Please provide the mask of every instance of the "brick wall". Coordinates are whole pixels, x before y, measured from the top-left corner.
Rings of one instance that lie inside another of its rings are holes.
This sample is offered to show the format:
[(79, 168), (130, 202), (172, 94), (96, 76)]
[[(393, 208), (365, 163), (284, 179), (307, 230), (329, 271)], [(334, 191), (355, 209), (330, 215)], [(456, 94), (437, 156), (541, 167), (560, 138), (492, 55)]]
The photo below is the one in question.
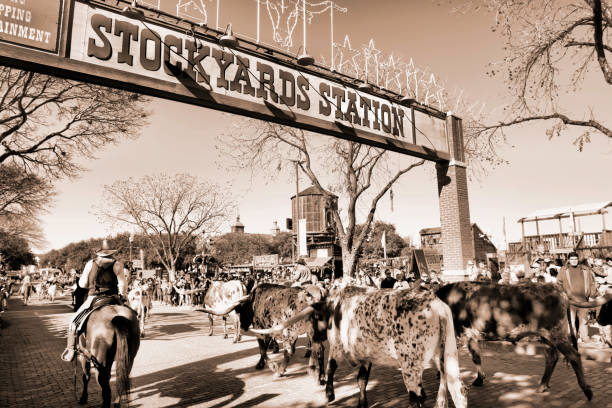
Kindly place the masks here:
[(474, 245), (474, 259), (478, 261), (486, 261), (487, 258), (486, 253), (496, 253), (497, 251), (496, 247), (492, 244), (476, 224), (475, 223), (472, 229)]
[(442, 249), (445, 273), (454, 274), (459, 274), (465, 271), (467, 262), (474, 254), (474, 244), (471, 227), (467, 181), (467, 169), (462, 162), (464, 158), (462, 148), (463, 144), (461, 123), (459, 119), (449, 116), (447, 122), (449, 144), (453, 160), (450, 164), (436, 163), (440, 212)]

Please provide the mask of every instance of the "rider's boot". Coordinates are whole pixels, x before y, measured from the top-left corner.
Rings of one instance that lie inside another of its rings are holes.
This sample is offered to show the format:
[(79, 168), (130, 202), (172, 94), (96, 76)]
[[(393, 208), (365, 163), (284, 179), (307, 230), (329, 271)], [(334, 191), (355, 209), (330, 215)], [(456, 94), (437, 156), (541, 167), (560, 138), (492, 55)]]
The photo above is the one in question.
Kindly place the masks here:
[(67, 346), (61, 356), (61, 359), (67, 362), (71, 362), (74, 358), (76, 350), (76, 330), (71, 325), (68, 331), (67, 340)]

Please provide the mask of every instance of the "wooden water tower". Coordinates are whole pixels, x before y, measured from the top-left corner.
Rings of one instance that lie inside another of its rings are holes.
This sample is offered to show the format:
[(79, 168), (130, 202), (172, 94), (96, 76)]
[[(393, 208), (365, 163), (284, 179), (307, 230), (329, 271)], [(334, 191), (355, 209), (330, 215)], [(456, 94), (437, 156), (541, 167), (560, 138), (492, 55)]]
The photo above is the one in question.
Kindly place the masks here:
[[(295, 195), (291, 197), (292, 207), (292, 224), (293, 242), (296, 255), (298, 252), (297, 239), (298, 219), (306, 219), (306, 240), (308, 256), (313, 264), (320, 263), (326, 258), (331, 263), (341, 263), (341, 252), (340, 248), (336, 243), (336, 239), (335, 224), (333, 216), (333, 211), (337, 210), (338, 202), (338, 197), (334, 195), (327, 197), (322, 193), (318, 192), (316, 187), (312, 186), (300, 192), (299, 191), (297, 201)], [(317, 262), (313, 258), (318, 258)], [(339, 269), (339, 264), (336, 269)]]

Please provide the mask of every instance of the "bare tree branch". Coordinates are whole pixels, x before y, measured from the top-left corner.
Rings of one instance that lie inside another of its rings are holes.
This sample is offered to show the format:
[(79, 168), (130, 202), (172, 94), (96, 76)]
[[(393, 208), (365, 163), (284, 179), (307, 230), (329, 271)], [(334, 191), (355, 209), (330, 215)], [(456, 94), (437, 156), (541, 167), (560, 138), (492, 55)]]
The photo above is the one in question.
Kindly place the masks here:
[(137, 180), (131, 179), (116, 182), (105, 187), (105, 196), (104, 205), (95, 210), (102, 219), (108, 222), (136, 226), (141, 230), (163, 264), (168, 270), (173, 281), (177, 261), (187, 244), (205, 229), (209, 231), (218, 230), (221, 224), (227, 219), (227, 215), (231, 210), (232, 204), (216, 185), (200, 181), (196, 177), (186, 174), (171, 175), (159, 174), (141, 178)]
[(116, 143), (124, 138), (135, 138), (146, 122), (148, 114), (144, 107), (148, 100), (140, 95), (28, 72), (6, 67), (0, 67), (0, 163), (16, 163), (28, 172), (51, 178), (73, 176), (83, 169), (75, 160), (80, 157), (93, 158), (95, 152), (109, 144)]
[[(224, 154), (232, 158), (231, 162), (242, 171), (246, 169), (276, 178), (284, 166), (288, 166), (296, 160), (301, 173), (305, 174), (314, 187), (332, 204), (335, 229), (343, 255), (343, 269), (346, 276), (352, 276), (355, 272), (357, 258), (366, 237), (367, 228), (358, 231), (357, 207), (365, 202), (369, 209), (365, 221), (368, 226), (372, 223), (379, 201), (400, 178), (411, 170), (423, 164), (423, 160), (415, 162), (395, 172), (390, 172), (385, 163), (390, 154), (385, 150), (334, 138), (318, 138), (299, 129), (285, 127), (267, 122), (248, 120), (248, 126), (241, 122), (233, 127), (231, 132), (219, 139)], [(344, 205), (339, 209), (338, 200)]]
[(568, 99), (565, 94), (572, 91), (579, 99), (581, 90), (587, 96), (590, 89), (583, 89), (583, 84), (591, 84), (586, 79), (590, 68), (597, 67), (597, 72), (592, 72), (598, 79), (602, 77), (606, 85), (612, 84), (612, 71), (605, 52), (612, 52), (611, 37), (608, 29), (612, 24), (612, 6), (609, 0), (585, 0), (578, 2), (562, 2), (547, 0), (517, 2), (513, 0), (486, 0), (485, 4), (496, 14), (495, 31), (501, 31), (506, 38), (506, 56), (501, 63), (492, 64), (490, 75), (496, 75), (502, 70), (506, 71), (505, 81), (514, 100), (506, 107), (504, 118), (477, 118), (467, 128), (476, 136), (477, 144), (489, 139), (492, 146), (506, 138), (502, 130), (519, 124), (550, 120), (556, 120), (547, 132), (548, 136), (560, 135), (569, 128), (583, 129), (583, 133), (572, 142), (581, 150), (590, 140), (590, 134), (597, 134), (610, 138), (612, 126), (603, 112), (594, 113), (588, 106), (584, 109), (563, 107)]

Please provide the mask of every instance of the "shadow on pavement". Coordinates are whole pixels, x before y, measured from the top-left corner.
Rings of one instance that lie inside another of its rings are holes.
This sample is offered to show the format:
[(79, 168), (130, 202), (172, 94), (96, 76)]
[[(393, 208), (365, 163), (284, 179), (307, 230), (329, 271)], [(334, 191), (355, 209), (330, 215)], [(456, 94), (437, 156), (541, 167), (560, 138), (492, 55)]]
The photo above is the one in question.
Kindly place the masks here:
[[(468, 402), (482, 407), (519, 408), (568, 407), (606, 407), (610, 400), (611, 394), (609, 380), (612, 368), (609, 364), (583, 360), (587, 381), (594, 391), (593, 401), (589, 402), (578, 385), (573, 371), (561, 358), (552, 376), (550, 392), (540, 393), (536, 391), (544, 369), (544, 356), (519, 355), (512, 352), (499, 353), (483, 350), (482, 356), (487, 377), (484, 386), (480, 387), (469, 386), (475, 377), (474, 367), (468, 354), (464, 351), (460, 355), (461, 378), (468, 391)], [(369, 407), (384, 407), (409, 406), (409, 397), (398, 368), (373, 366), (367, 390)], [(328, 406), (332, 407), (357, 406), (359, 393), (357, 378), (357, 369), (342, 361), (337, 371), (335, 384), (336, 392), (336, 400)], [(425, 402), (425, 408), (434, 408), (439, 383), (435, 369), (426, 369), (423, 376), (423, 384), (427, 398)], [(340, 396), (338, 391), (343, 385), (349, 388), (351, 394)], [(594, 370), (608, 373), (607, 379), (595, 374)], [(455, 407), (449, 394), (449, 407)], [(494, 358), (496, 363), (486, 363)]]
[[(228, 353), (188, 364), (181, 365), (142, 376), (132, 378), (132, 397), (131, 406), (138, 407), (150, 406), (146, 398), (153, 396), (155, 400), (168, 401), (173, 406), (188, 406), (221, 400), (210, 407), (220, 407), (226, 405), (242, 396), (245, 391), (245, 382), (237, 376), (255, 373), (253, 366), (236, 370), (228, 369), (219, 369), (218, 366), (240, 359), (252, 356), (258, 352), (258, 348), (254, 347), (232, 353)], [(253, 405), (262, 404), (261, 398), (269, 399), (273, 398), (279, 394), (266, 394), (258, 397)]]

